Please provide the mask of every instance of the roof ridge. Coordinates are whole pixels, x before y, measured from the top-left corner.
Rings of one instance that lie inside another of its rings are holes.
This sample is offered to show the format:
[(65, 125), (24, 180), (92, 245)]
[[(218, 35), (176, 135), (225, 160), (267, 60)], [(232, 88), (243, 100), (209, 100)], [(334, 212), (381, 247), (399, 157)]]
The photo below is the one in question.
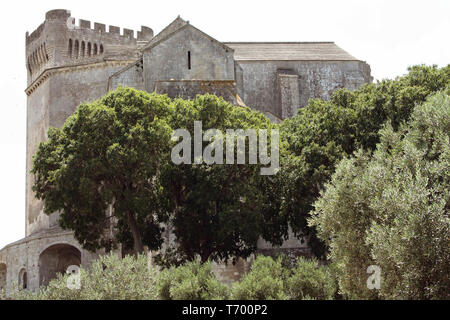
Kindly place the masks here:
[(187, 20), (185, 24), (174, 31), (165, 35), (159, 39), (154, 42), (149, 42), (148, 46), (147, 46), (141, 50), (145, 51), (150, 49), (156, 46), (170, 38), (179, 32), (189, 27), (193, 28), (193, 29), (202, 34), (206, 37), (215, 42), (221, 46), (226, 50), (228, 50), (232, 52), (234, 52), (233, 48), (229, 47), (224, 43), (219, 41), (201, 30), (190, 24)]
[(284, 42), (268, 41), (264, 41), (260, 42), (258, 41), (254, 41), (234, 42), (228, 42), (226, 41), (222, 43), (237, 44), (322, 44), (320, 43), (329, 44), (333, 44), (336, 42), (332, 41), (308, 41), (290, 42)]

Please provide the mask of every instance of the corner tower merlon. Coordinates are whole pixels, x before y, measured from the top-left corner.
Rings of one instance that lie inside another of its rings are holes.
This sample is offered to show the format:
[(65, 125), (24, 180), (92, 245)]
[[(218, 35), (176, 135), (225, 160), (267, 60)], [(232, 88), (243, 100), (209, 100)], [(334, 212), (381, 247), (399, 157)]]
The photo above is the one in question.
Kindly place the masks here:
[(66, 22), (69, 17), (71, 16), (71, 12), (69, 10), (63, 9), (55, 9), (50, 11), (49, 11), (46, 13), (45, 20), (58, 20)]
[(141, 31), (138, 31), (137, 34), (138, 41), (149, 41), (153, 38), (154, 34), (153, 30), (150, 28), (145, 26), (141, 26)]
[(28, 73), (28, 85), (32, 84), (45, 70), (60, 67), (66, 67), (98, 63), (106, 61), (129, 61), (136, 60), (139, 55), (139, 49), (144, 43), (148, 43), (153, 37), (153, 30), (147, 27), (142, 27), (140, 31), (136, 32), (130, 29), (111, 26), (107, 29), (106, 24), (80, 19), (77, 25), (75, 19), (68, 10), (58, 9), (46, 13), (45, 20), (32, 34), (26, 34), (26, 65)]
[(30, 34), (26, 32), (26, 65), (28, 73), (28, 85), (41, 73), (46, 69), (54, 66), (55, 54), (55, 40), (50, 36), (49, 32), (52, 26), (57, 25), (65, 25), (70, 17), (70, 11), (63, 9), (57, 9), (46, 12), (45, 21), (34, 31)]

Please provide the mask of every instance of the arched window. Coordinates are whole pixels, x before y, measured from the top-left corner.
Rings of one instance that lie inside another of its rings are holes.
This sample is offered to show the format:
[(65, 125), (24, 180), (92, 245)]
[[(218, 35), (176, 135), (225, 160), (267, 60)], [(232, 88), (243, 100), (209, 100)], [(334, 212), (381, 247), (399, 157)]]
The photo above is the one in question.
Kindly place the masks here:
[(25, 268), (22, 268), (19, 273), (19, 287), (22, 289), (26, 289), (28, 288), (28, 284), (27, 273)]
[(39, 48), (35, 50), (35, 53), (37, 61), (37, 65), (39, 66), (41, 61), (40, 56)]
[(41, 60), (41, 64), (44, 64), (45, 62), (45, 56), (43, 48), (43, 45), (41, 45), (39, 49), (40, 56)]
[(81, 46), (81, 57), (84, 58), (85, 56), (85, 43), (86, 42), (82, 41)]
[(41, 45), (38, 50), (39, 54), (40, 64), (43, 64), (44, 62), (44, 57), (43, 52), (42, 45)]
[(97, 55), (98, 53), (98, 49), (97, 44), (94, 44), (94, 53), (92, 54)]
[(79, 41), (77, 40), (75, 40), (74, 49), (74, 55), (77, 60), (79, 57)]
[(44, 41), (43, 48), (44, 52), (46, 61), (49, 61), (49, 59), (46, 47), (46, 43)]
[(100, 44), (100, 46), (99, 53), (102, 54), (103, 54), (104, 50), (104, 48), (102, 44)]
[(69, 38), (68, 53), (69, 57), (72, 58), (73, 43), (71, 38), (70, 40)]
[(0, 290), (5, 289), (6, 289), (7, 279), (7, 267), (5, 263), (0, 263)]
[(37, 57), (36, 56), (36, 52), (33, 52), (32, 56), (33, 58), (33, 63), (36, 68), (38, 67)]
[(89, 42), (87, 46), (87, 54), (90, 58), (91, 54), (91, 50), (92, 46), (90, 42)]

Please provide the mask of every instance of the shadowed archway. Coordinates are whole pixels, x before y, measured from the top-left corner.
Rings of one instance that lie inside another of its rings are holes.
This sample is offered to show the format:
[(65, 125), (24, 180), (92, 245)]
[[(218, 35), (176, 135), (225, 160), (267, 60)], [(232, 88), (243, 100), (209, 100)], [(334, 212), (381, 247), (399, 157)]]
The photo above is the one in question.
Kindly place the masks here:
[(66, 244), (56, 244), (49, 247), (42, 252), (39, 257), (39, 286), (46, 286), (52, 279), (56, 278), (58, 273), (64, 274), (69, 266), (75, 265), (77, 266), (81, 266), (81, 253), (76, 247)]
[(27, 272), (25, 268), (22, 268), (19, 273), (18, 284), (20, 289), (27, 289), (28, 287), (28, 279)]

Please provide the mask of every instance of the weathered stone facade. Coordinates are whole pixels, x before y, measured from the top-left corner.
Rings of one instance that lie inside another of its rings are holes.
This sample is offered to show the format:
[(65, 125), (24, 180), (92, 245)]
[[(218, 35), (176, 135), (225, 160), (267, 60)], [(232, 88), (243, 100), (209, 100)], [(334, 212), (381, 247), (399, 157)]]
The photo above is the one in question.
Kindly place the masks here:
[[(58, 224), (58, 214), (44, 215), (42, 202), (35, 198), (32, 191), (33, 177), (30, 173), (32, 158), (40, 142), (45, 140), (49, 127), (61, 127), (68, 116), (72, 114), (80, 103), (95, 100), (120, 85), (167, 94), (171, 97), (193, 98), (196, 94), (209, 92), (222, 96), (233, 104), (250, 106), (268, 115), (274, 122), (293, 115), (312, 98), (328, 99), (333, 91), (339, 88), (355, 89), (372, 80), (369, 66), (364, 62), (358, 60), (331, 42), (263, 43), (221, 43), (179, 17), (154, 37), (151, 28), (143, 27), (135, 34), (132, 30), (111, 26), (107, 30), (104, 24), (81, 20), (76, 25), (68, 10), (52, 10), (47, 13), (45, 21), (31, 34), (26, 34), (27, 101), (27, 158), (26, 209), (26, 238), (9, 245), (0, 250), (0, 287), (9, 286), (16, 280), (21, 286), (34, 290), (71, 264), (90, 266), (91, 261), (101, 253), (91, 253), (81, 248), (71, 232), (61, 230)], [(216, 265), (215, 269), (224, 281), (236, 279), (248, 269), (248, 262), (241, 261), (235, 267)], [(308, 254), (308, 245), (292, 237), (279, 250)], [(258, 246), (263, 253), (274, 248), (260, 240)]]

